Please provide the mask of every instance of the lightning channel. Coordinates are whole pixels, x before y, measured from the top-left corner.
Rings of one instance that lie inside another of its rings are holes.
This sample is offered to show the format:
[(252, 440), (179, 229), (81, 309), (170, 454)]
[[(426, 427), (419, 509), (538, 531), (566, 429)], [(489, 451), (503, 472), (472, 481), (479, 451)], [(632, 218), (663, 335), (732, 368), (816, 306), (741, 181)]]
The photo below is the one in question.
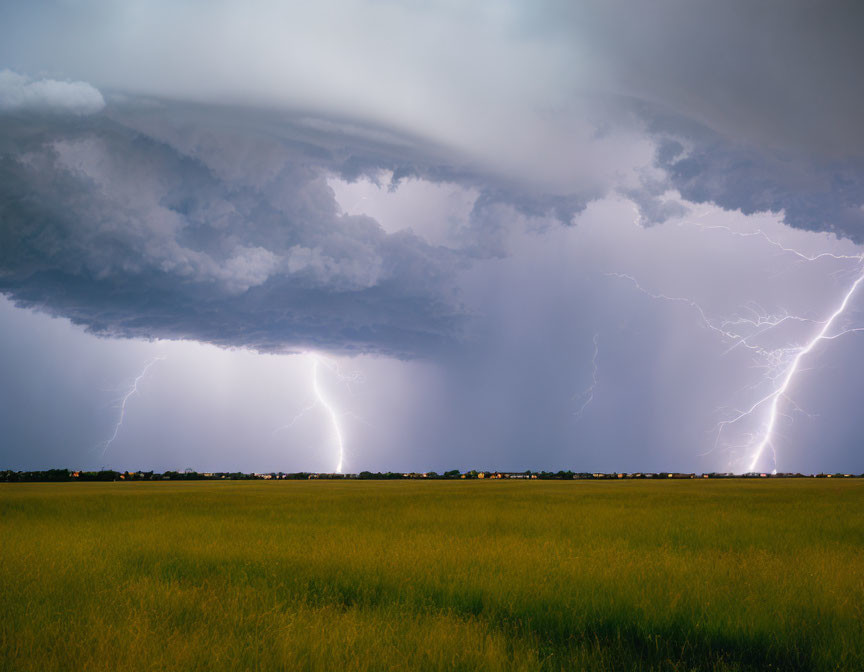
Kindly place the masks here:
[[(692, 223), (701, 230), (722, 230), (731, 235), (743, 238), (760, 239), (774, 247), (782, 254), (793, 255), (799, 262), (815, 262), (826, 260), (857, 262), (858, 271), (854, 281), (845, 289), (837, 305), (824, 320), (785, 313), (771, 314), (755, 301), (741, 307), (742, 313), (725, 319), (712, 319), (700, 304), (689, 298), (657, 293), (646, 288), (632, 275), (614, 272), (605, 275), (626, 280), (642, 293), (654, 299), (686, 305), (695, 311), (703, 325), (731, 344), (723, 353), (724, 355), (739, 347), (747, 348), (755, 359), (755, 367), (765, 371), (761, 379), (747, 388), (753, 389), (768, 384), (770, 390), (742, 410), (735, 410), (730, 418), (717, 423), (713, 450), (717, 448), (724, 429), (741, 421), (765, 413), (759, 431), (745, 433), (746, 445), (733, 446), (748, 453), (748, 471), (754, 471), (768, 448), (772, 450), (775, 473), (777, 462), (775, 443), (778, 419), (785, 415), (782, 410), (784, 400), (790, 403), (793, 410), (802, 411), (788, 394), (798, 373), (803, 371), (801, 361), (824, 341), (830, 341), (846, 334), (864, 331), (864, 327), (852, 327), (836, 331), (835, 326), (864, 281), (864, 254), (835, 254), (830, 252), (808, 254), (782, 244), (762, 231), (741, 232), (725, 226), (710, 226), (699, 223)], [(794, 322), (815, 325), (817, 329), (802, 345), (771, 348), (758, 345), (758, 338), (786, 324)], [(832, 278), (842, 271), (834, 271)]]
[(754, 231), (746, 232), (737, 231), (728, 226), (718, 225), (708, 225), (695, 222), (688, 222), (687, 224), (694, 226), (703, 230), (721, 230), (735, 237), (748, 238), (759, 237), (783, 253), (794, 255), (801, 261), (818, 261), (822, 259), (845, 260), (855, 260), (860, 261), (864, 260), (864, 255), (860, 254), (856, 255), (837, 254), (829, 252), (825, 252), (814, 255), (808, 255), (794, 248), (787, 247), (778, 241), (772, 238), (760, 229)]
[(595, 333), (593, 339), (592, 374), (592, 382), (580, 396), (584, 400), (576, 414), (577, 421), (581, 418), (586, 408), (593, 402), (595, 389), (598, 384), (599, 341), (599, 333)]
[(138, 392), (138, 386), (152, 366), (158, 362), (167, 359), (163, 356), (158, 356), (148, 361), (131, 385), (120, 399), (119, 404), (120, 411), (111, 436), (108, 440), (103, 442), (103, 446), (101, 455), (103, 458), (107, 450), (117, 437), (122, 426), (125, 416), (127, 404), (130, 398)]
[[(845, 311), (850, 301), (864, 279), (864, 273), (861, 273), (856, 279), (843, 297), (839, 305), (824, 323), (821, 329), (817, 333), (805, 346), (801, 348), (793, 358), (779, 386), (771, 393), (755, 404), (752, 409), (753, 410), (770, 401), (767, 424), (762, 438), (756, 447), (748, 471), (754, 471), (766, 447), (771, 444), (777, 419), (780, 400), (784, 397), (800, 367), (801, 360), (817, 346), (821, 340), (828, 340), (828, 333), (836, 321)], [(775, 456), (775, 472), (776, 470), (776, 454)], [(839, 334), (831, 338), (836, 338)]]
[(338, 452), (337, 463), (335, 473), (341, 474), (343, 470), (344, 450), (344, 443), (343, 434), (340, 426), (338, 414), (323, 392), (319, 382), (318, 372), (320, 359), (316, 354), (311, 354), (312, 362), (312, 370), (313, 390), (318, 402), (329, 416), (336, 440)]

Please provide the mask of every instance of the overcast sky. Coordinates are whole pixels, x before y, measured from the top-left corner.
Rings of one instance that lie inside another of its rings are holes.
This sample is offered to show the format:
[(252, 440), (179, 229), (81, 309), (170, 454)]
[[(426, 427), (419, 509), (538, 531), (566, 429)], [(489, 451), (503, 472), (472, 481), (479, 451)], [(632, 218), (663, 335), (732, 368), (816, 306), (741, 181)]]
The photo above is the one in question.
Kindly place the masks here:
[(326, 0), (310, 6), (285, 2), (44, 0), (0, 5), (0, 468), (85, 467), (267, 471), (515, 469), (864, 472), (860, 405), (864, 384), (864, 263), (863, 9), (857, 2), (751, 1), (426, 2)]

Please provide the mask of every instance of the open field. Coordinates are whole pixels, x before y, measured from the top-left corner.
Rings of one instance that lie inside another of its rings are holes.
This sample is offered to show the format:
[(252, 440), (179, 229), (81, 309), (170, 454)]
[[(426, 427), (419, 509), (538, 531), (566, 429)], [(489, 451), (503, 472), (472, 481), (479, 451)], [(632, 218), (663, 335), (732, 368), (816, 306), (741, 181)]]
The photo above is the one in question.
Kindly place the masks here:
[(0, 484), (0, 670), (392, 670), (396, 669), (777, 670), (864, 670), (864, 481), (539, 482), (314, 482)]

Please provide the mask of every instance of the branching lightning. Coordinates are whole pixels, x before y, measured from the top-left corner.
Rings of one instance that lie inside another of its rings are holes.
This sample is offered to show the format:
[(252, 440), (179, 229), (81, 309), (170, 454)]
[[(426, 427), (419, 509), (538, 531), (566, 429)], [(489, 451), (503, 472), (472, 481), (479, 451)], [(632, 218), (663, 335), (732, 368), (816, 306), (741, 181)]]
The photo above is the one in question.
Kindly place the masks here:
[[(858, 276), (843, 298), (839, 306), (824, 323), (822, 327), (812, 340), (799, 350), (792, 360), (780, 385), (770, 394), (759, 401), (752, 407), (754, 411), (760, 406), (770, 400), (770, 404), (767, 424), (762, 438), (756, 447), (748, 471), (754, 471), (766, 446), (771, 444), (777, 417), (780, 399), (784, 397), (795, 375), (798, 371), (802, 358), (812, 351), (821, 340), (825, 340), (829, 331), (837, 319), (846, 309), (850, 300), (864, 279), (864, 274)], [(835, 338), (842, 334), (836, 334), (831, 338)], [(776, 469), (776, 454), (774, 461)]]
[[(724, 429), (745, 419), (764, 413), (759, 431), (746, 434), (747, 444), (742, 446), (748, 453), (748, 471), (755, 471), (768, 447), (772, 450), (775, 472), (777, 461), (775, 442), (778, 418), (784, 415), (782, 405), (785, 400), (795, 410), (801, 410), (788, 395), (797, 374), (802, 371), (801, 361), (822, 342), (832, 340), (849, 333), (864, 331), (864, 327), (853, 327), (835, 331), (836, 324), (847, 308), (864, 280), (863, 255), (836, 254), (828, 252), (812, 255), (785, 246), (761, 231), (740, 232), (724, 226), (709, 226), (697, 224), (703, 230), (719, 229), (738, 237), (762, 239), (783, 253), (793, 255), (801, 262), (815, 262), (824, 260), (857, 261), (858, 269), (855, 279), (846, 289), (837, 305), (823, 321), (784, 312), (772, 315), (754, 301), (742, 307), (743, 314), (724, 319), (712, 319), (704, 308), (692, 299), (653, 292), (643, 287), (633, 276), (621, 273), (606, 273), (610, 276), (628, 280), (639, 291), (654, 299), (680, 303), (689, 306), (697, 313), (703, 325), (731, 344), (724, 354), (740, 347), (748, 349), (756, 360), (756, 367), (765, 370), (764, 377), (749, 388), (754, 389), (767, 384), (770, 389), (744, 410), (739, 410), (716, 426), (715, 448)], [(785, 347), (767, 347), (759, 344), (759, 337), (785, 324), (794, 322), (814, 324), (818, 329), (802, 345)]]
[(130, 398), (138, 392), (138, 386), (140, 382), (146, 375), (150, 368), (157, 362), (166, 359), (164, 356), (157, 356), (150, 360), (145, 366), (119, 401), (119, 407), (120, 411), (111, 437), (102, 444), (101, 456), (104, 456), (108, 448), (114, 441), (117, 437), (124, 420), (127, 404)]
[(820, 253), (816, 255), (808, 255), (797, 250), (786, 246), (772, 238), (762, 231), (758, 230), (750, 232), (742, 232), (734, 230), (730, 227), (719, 225), (710, 225), (695, 223), (691, 223), (703, 230), (721, 230), (729, 234), (737, 237), (748, 238), (756, 237), (761, 238), (780, 251), (798, 257), (800, 261), (817, 261), (821, 259), (850, 260), (862, 261), (864, 255), (848, 255), (836, 254), (829, 252)]

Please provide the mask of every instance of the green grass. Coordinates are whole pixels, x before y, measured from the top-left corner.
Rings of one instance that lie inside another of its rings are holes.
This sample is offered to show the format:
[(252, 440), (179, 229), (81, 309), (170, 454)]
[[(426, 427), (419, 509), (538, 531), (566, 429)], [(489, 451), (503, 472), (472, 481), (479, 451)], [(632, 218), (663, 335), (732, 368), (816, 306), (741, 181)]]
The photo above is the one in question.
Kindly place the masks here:
[(316, 482), (0, 484), (0, 669), (5, 670), (512, 670), (864, 670), (864, 481), (530, 482)]

